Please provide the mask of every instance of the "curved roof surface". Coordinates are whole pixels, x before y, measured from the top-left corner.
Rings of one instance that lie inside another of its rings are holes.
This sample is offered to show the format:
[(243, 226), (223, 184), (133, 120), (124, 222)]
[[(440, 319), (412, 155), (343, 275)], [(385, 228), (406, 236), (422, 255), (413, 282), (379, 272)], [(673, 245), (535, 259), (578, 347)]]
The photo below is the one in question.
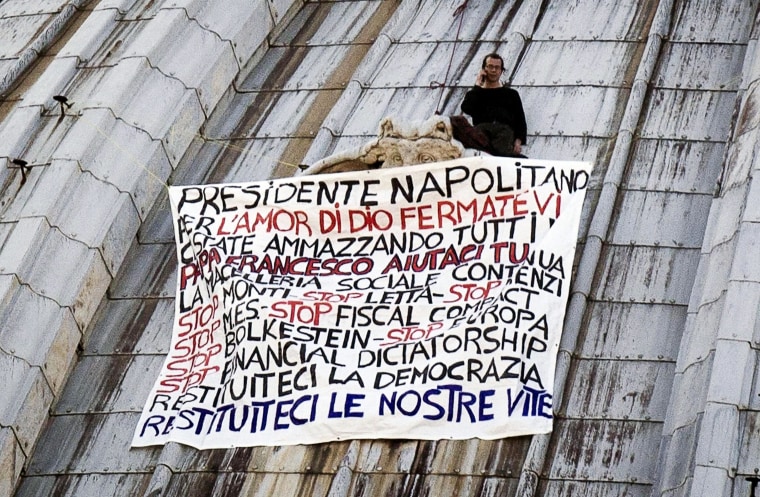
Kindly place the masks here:
[[(747, 496), (760, 470), (760, 326), (757, 321), (760, 298), (760, 189), (757, 184), (758, 102), (757, 0), (530, 0), (492, 1), (330, 0), (1, 0), (0, 15), (0, 379), (0, 495), (27, 496), (147, 495), (478, 496)], [(558, 363), (553, 434), (488, 441), (348, 441), (306, 446), (199, 451), (180, 445), (130, 449), (134, 425), (170, 343), (176, 263), (165, 185), (256, 180), (297, 175), (298, 167), (373, 138), (383, 116), (420, 122), (437, 112), (454, 115), (486, 52), (504, 54), (508, 78), (522, 96), (530, 128), (526, 153), (534, 158), (590, 160), (596, 165), (582, 220), (573, 286)]]

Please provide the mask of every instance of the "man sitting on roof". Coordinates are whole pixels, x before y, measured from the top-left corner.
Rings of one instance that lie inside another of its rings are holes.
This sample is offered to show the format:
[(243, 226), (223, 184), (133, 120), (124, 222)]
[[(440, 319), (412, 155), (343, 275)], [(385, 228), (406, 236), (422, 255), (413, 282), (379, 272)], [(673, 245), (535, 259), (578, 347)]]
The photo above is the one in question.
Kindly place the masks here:
[(466, 146), (481, 149), (498, 156), (522, 156), (522, 145), (526, 144), (527, 125), (521, 100), (517, 91), (503, 84), (500, 79), (504, 69), (502, 56), (492, 52), (484, 58), (474, 87), (467, 92), (461, 106), (462, 111), (472, 117), (474, 129), (467, 130), (467, 123), (461, 123), (465, 118), (451, 119), (458, 139)]

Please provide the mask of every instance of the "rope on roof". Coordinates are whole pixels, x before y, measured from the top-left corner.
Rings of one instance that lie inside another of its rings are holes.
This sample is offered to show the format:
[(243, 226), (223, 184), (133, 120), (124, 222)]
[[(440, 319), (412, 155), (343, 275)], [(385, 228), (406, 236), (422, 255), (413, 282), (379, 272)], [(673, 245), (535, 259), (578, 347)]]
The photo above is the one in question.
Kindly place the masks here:
[(457, 44), (459, 40), (460, 33), (464, 17), (464, 12), (469, 1), (470, 0), (466, 0), (456, 8), (453, 14), (453, 18), (459, 16), (459, 22), (454, 43), (452, 47), (450, 59), (448, 64), (443, 82), (433, 81), (429, 84), (431, 89), (439, 88), (441, 89), (435, 113), (437, 115), (441, 115), (441, 108), (440, 108), (449, 74), (453, 63), (453, 59)]

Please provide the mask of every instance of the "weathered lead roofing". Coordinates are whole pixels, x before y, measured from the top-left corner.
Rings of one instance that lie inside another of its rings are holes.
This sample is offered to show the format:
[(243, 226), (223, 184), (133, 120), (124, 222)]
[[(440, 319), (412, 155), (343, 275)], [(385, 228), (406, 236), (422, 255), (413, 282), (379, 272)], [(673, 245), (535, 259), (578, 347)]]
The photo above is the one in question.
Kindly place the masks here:
[[(187, 0), (2, 0), (0, 10), (0, 214), (0, 495), (105, 495), (522, 496), (747, 496), (760, 467), (760, 325), (760, 271), (757, 264), (760, 216), (755, 157), (758, 129), (757, 0), (409, 1)], [(591, 160), (596, 164), (583, 215), (573, 286), (558, 363), (554, 433), (492, 441), (351, 441), (305, 446), (199, 451), (171, 443), (162, 448), (130, 449), (131, 433), (167, 350), (171, 332), (176, 263), (165, 185), (266, 179), (297, 174), (298, 167), (373, 138), (382, 117), (421, 122), (437, 111), (454, 115), (486, 52), (502, 52), (511, 84), (521, 93), (530, 126), (526, 154), (538, 158)], [(11, 162), (19, 158), (29, 162), (26, 171)], [(52, 99), (65, 94), (70, 108)]]

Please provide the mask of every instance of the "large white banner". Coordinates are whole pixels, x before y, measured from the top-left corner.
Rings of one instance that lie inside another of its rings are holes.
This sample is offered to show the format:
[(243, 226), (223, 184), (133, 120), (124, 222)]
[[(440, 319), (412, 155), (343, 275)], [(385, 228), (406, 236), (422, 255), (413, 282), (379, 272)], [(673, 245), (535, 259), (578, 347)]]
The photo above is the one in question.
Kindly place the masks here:
[(133, 446), (146, 446), (174, 441), (200, 448), (302, 444), (361, 438), (443, 439), (494, 438), (550, 432), (555, 363), (569, 289), (579, 221), (592, 165), (587, 163), (478, 157), (395, 169), (290, 178), (252, 183), (172, 187), (170, 191), (179, 263), (173, 334), (169, 353), (136, 427)]

